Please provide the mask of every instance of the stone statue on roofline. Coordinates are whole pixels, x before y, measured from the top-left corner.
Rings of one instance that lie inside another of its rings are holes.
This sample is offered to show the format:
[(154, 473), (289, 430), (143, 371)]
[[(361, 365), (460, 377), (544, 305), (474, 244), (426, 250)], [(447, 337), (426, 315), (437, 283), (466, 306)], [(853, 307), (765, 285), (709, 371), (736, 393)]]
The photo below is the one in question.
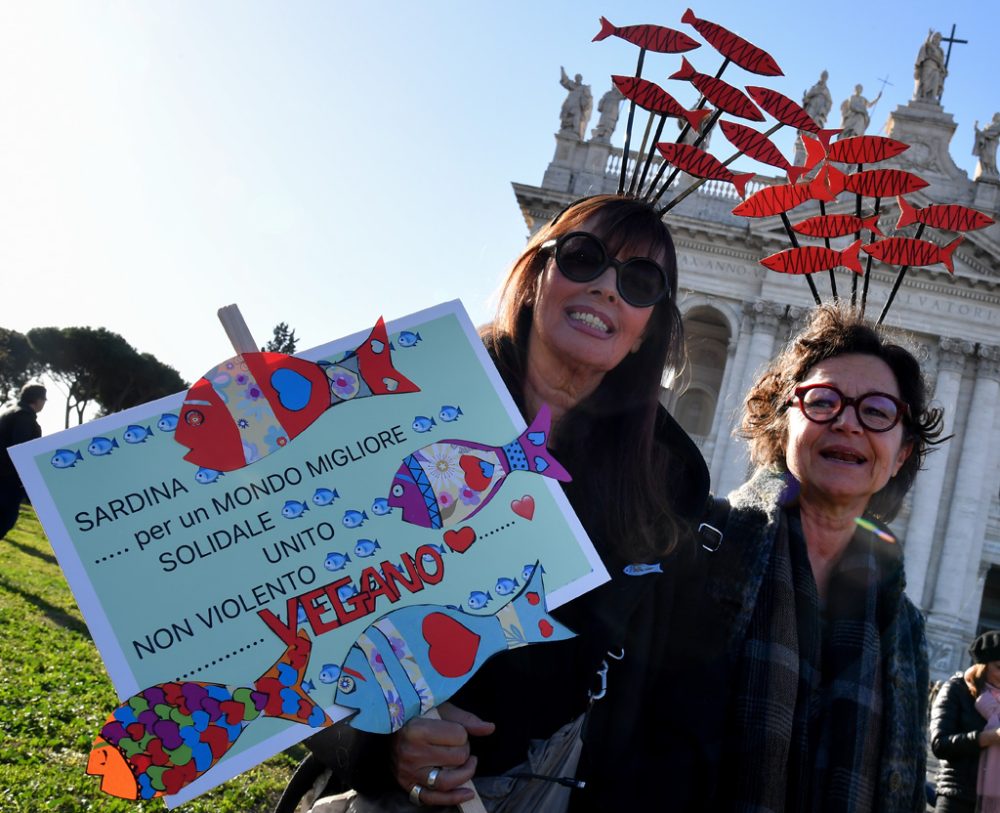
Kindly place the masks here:
[(975, 138), (972, 154), (980, 159), (974, 175), (976, 179), (984, 178), (1000, 180), (1000, 175), (997, 168), (996, 157), (998, 145), (1000, 138), (1000, 113), (996, 113), (990, 123), (980, 131), (977, 120), (974, 126)]
[(560, 109), (560, 132), (574, 134), (582, 141), (585, 137), (586, 127), (592, 111), (593, 99), (589, 85), (584, 84), (579, 73), (571, 80), (561, 66), (561, 73), (560, 84), (569, 92)]
[(615, 129), (620, 112), (620, 106), (625, 97), (616, 87), (612, 86), (599, 100), (597, 108), (600, 115), (597, 125), (592, 131), (592, 140), (601, 143), (609, 143)]
[(802, 102), (802, 106), (805, 111), (816, 123), (820, 128), (824, 127), (828, 115), (832, 107), (832, 96), (827, 86), (828, 72), (823, 70), (818, 81), (809, 89), (805, 92)]
[(841, 124), (842, 132), (838, 138), (841, 139), (864, 134), (870, 122), (869, 109), (877, 103), (881, 96), (881, 91), (873, 100), (869, 101), (863, 96), (863, 85), (857, 84), (853, 95), (842, 103), (841, 108), (842, 119)]
[(942, 94), (944, 80), (947, 75), (944, 52), (941, 46), (941, 33), (931, 30), (919, 51), (914, 68), (915, 89), (913, 99), (938, 102)]

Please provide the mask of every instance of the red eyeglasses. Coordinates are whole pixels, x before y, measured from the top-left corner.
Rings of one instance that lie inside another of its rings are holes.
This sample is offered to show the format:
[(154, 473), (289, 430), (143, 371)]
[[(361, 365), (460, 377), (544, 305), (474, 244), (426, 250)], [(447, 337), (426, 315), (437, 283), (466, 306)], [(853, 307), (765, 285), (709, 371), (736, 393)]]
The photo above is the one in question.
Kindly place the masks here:
[(798, 387), (794, 390), (794, 398), (788, 400), (788, 405), (794, 405), (797, 398), (801, 411), (807, 419), (820, 424), (830, 423), (837, 419), (848, 406), (853, 406), (859, 423), (866, 429), (873, 432), (885, 432), (891, 430), (908, 411), (908, 404), (888, 394), (879, 392), (869, 392), (853, 398), (845, 395), (835, 387), (827, 384), (812, 384)]

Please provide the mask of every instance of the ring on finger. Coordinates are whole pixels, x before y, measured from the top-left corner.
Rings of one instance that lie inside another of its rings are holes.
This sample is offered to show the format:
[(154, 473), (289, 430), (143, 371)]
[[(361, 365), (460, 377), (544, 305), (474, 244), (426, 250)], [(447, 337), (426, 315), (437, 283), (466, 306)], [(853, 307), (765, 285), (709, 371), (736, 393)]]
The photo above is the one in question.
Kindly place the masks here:
[(424, 789), (424, 787), (416, 783), (411, 789), (408, 796), (411, 803), (417, 806), (422, 806), (423, 804), (420, 798), (421, 793)]
[(425, 785), (428, 788), (433, 789), (439, 776), (443, 769), (440, 767), (434, 767), (430, 769)]

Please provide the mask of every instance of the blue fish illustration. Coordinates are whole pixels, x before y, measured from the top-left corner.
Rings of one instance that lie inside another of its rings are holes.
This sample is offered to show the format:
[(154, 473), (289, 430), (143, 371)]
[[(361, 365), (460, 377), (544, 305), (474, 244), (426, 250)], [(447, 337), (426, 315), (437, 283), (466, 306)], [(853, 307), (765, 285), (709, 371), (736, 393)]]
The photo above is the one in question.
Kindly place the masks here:
[(428, 432), (432, 427), (436, 425), (434, 419), (424, 416), (416, 416), (412, 422), (412, 427), (415, 432), (422, 433)]
[(328, 488), (317, 488), (312, 498), (312, 502), (317, 506), (324, 506), (332, 504), (340, 496), (337, 490), (332, 490)]
[(324, 562), (324, 568), (330, 571), (335, 571), (343, 569), (351, 560), (348, 553), (331, 552), (327, 556)]
[(363, 511), (359, 511), (352, 509), (345, 511), (342, 521), (343, 525), (348, 528), (352, 528), (361, 527), (368, 518), (367, 514)]
[(516, 578), (502, 577), (497, 580), (495, 587), (495, 591), (500, 595), (508, 595), (514, 592), (519, 585)]
[(639, 576), (663, 572), (660, 563), (654, 564), (631, 564), (626, 566), (622, 571), (629, 576)]
[(475, 616), (437, 605), (415, 605), (390, 611), (364, 630), (350, 649), (342, 665), (334, 700), (337, 705), (357, 711), (347, 722), (356, 729), (385, 734), (399, 730), (406, 721), (449, 699), (493, 654), (533, 643), (573, 638), (573, 633), (546, 613), (542, 577), (539, 571), (518, 595), (492, 615)]
[(168, 413), (164, 413), (158, 421), (157, 424), (158, 429), (162, 432), (171, 432), (175, 430), (178, 423), (178, 417), (176, 414)]
[(195, 474), (195, 480), (201, 484), (210, 484), (216, 482), (219, 477), (223, 476), (223, 473), (219, 471), (201, 466)]
[(301, 604), (299, 604), (296, 617), (298, 625), (305, 626), (308, 622), (308, 617), (305, 610), (304, 606)]
[(319, 679), (321, 683), (328, 684), (336, 683), (340, 675), (341, 671), (340, 666), (335, 664), (324, 664), (319, 674)]
[(464, 415), (460, 407), (456, 406), (443, 405), (439, 412), (439, 416), (443, 422), (454, 422), (459, 416)]
[[(442, 544), (427, 543), (427, 546), (435, 550), (441, 556), (445, 555), (448, 551)], [(434, 564), (434, 557), (429, 553), (424, 553), (421, 557), (422, 564), (426, 566)]]
[(398, 341), (399, 345), (406, 348), (414, 346), (417, 343), (422, 340), (420, 334), (409, 331), (403, 331), (399, 334)]
[(55, 452), (50, 461), (52, 466), (59, 469), (74, 467), (77, 462), (83, 460), (83, 456), (78, 450), (74, 451), (66, 449), (60, 449)]
[(338, 588), (337, 594), (342, 603), (359, 593), (357, 589), (353, 584), (346, 584)]
[(144, 443), (146, 439), (152, 436), (152, 431), (150, 427), (144, 427), (137, 425), (129, 425), (123, 435), (124, 440), (130, 444)]
[(380, 497), (373, 500), (372, 507), (373, 514), (380, 516), (388, 515), (392, 512), (392, 508), (389, 505), (388, 498)]
[(489, 592), (475, 590), (470, 592), (468, 602), (469, 607), (474, 610), (482, 609), (493, 598)]
[(532, 578), (532, 575), (537, 566), (543, 574), (546, 572), (543, 566), (537, 563), (531, 563), (524, 566), (522, 572), (522, 581), (527, 582)]
[(287, 500), (284, 505), (281, 511), (282, 516), (288, 519), (300, 518), (304, 512), (308, 510), (308, 507), (304, 501)]
[(304, 692), (310, 693), (315, 690), (315, 684), (311, 680), (307, 680), (302, 682), (301, 686)]
[(354, 551), (357, 557), (363, 558), (372, 556), (376, 550), (381, 548), (377, 540), (361, 539), (355, 544)]
[(104, 456), (110, 454), (112, 450), (119, 447), (116, 438), (95, 437), (88, 446), (88, 452), (93, 456)]

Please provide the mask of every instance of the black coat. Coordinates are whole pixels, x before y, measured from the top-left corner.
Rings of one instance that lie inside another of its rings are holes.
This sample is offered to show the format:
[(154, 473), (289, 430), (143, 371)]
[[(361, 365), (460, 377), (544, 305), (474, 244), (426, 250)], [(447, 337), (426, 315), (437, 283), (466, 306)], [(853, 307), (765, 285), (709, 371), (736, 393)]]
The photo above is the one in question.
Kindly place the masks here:
[(938, 795), (972, 802), (976, 800), (977, 771), (981, 750), (978, 741), (978, 734), (984, 729), (986, 721), (975, 708), (975, 703), (961, 673), (957, 673), (943, 685), (935, 699), (931, 715), (930, 734), (932, 751), (940, 761), (936, 782)]

